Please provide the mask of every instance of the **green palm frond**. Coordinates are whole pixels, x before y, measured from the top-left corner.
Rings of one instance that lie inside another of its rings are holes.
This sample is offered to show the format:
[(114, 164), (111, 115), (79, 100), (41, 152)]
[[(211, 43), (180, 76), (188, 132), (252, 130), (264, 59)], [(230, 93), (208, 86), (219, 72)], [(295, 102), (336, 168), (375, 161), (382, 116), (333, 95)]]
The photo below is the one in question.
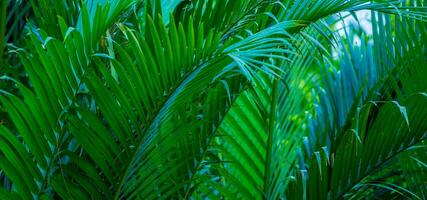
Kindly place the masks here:
[[(142, 1), (128, 0), (39, 0), (29, 0), (12, 5), (10, 0), (0, 3), (0, 64), (6, 63), (7, 69), (1, 69), (0, 84), (9, 86), (0, 89), (0, 199), (356, 199), (425, 198), (426, 164), (425, 146), (427, 110), (426, 51), (426, 1), (346, 0), (247, 0)], [(363, 32), (359, 24), (350, 25), (345, 22), (362, 10), (370, 10), (372, 35)], [(341, 23), (345, 24), (341, 31), (336, 27)]]
[[(351, 39), (343, 45), (344, 50), (339, 63), (333, 62), (327, 63), (324, 89), (320, 88), (320, 109), (316, 109), (317, 119), (311, 122), (311, 133), (307, 141), (311, 143), (303, 148), (311, 161), (306, 161), (301, 170), (297, 172), (288, 192), (292, 197), (321, 198), (348, 198), (352, 199), (369, 198), (390, 198), (394, 195), (417, 199), (421, 198), (422, 193), (418, 192), (413, 193), (398, 183), (405, 180), (414, 180), (414, 175), (405, 177), (401, 175), (399, 161), (407, 158), (408, 152), (422, 144), (425, 136), (425, 129), (424, 125), (425, 113), (418, 106), (422, 107), (425, 90), (424, 83), (412, 70), (424, 70), (425, 56), (407, 60), (414, 54), (410, 48), (413, 44), (408, 34), (422, 35), (422, 32), (414, 33), (413, 28), (417, 26), (423, 26), (424, 22), (416, 22), (416, 26), (410, 25), (409, 20), (396, 18), (396, 29), (403, 31), (398, 36), (399, 43), (395, 44), (389, 17), (381, 14), (378, 20), (374, 19), (374, 28), (373, 43), (362, 41), (361, 47), (353, 47)], [(409, 81), (406, 88), (400, 80)], [(378, 22), (382, 24), (385, 28), (377, 29)], [(418, 187), (423, 188), (424, 183), (418, 182)], [(372, 47), (389, 46), (389, 48), (374, 48)], [(418, 47), (418, 51), (424, 52), (423, 47)], [(408, 89), (416, 86), (418, 90)], [(399, 77), (409, 77), (403, 80)], [(401, 169), (406, 169), (404, 164)], [(327, 72), (332, 69), (333, 73)]]

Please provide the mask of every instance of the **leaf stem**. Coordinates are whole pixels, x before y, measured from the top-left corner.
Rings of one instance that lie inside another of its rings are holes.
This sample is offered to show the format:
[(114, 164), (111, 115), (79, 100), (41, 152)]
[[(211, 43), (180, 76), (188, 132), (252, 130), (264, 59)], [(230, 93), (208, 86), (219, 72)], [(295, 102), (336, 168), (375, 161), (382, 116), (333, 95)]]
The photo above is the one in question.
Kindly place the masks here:
[(263, 194), (264, 192), (263, 198), (266, 199), (270, 199), (269, 195), (270, 185), (271, 161), (271, 151), (273, 139), (275, 128), (276, 108), (277, 104), (276, 105), (278, 93), (278, 85), (279, 83), (278, 78), (275, 78), (273, 83), (272, 94), (272, 98), (269, 116), (268, 127), (268, 136), (267, 140), (266, 157), (266, 161), (264, 177), (264, 183)]

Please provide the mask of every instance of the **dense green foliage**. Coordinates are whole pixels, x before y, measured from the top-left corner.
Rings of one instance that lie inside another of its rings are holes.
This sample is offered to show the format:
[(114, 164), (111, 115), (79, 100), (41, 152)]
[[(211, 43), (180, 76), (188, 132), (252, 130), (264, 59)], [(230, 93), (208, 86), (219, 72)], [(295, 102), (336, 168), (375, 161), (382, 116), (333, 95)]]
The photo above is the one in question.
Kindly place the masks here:
[[(0, 199), (292, 199), (427, 199), (427, 33), (427, 0), (18, 0), (0, 0)], [(362, 10), (370, 14), (371, 34), (359, 22), (357, 13)]]

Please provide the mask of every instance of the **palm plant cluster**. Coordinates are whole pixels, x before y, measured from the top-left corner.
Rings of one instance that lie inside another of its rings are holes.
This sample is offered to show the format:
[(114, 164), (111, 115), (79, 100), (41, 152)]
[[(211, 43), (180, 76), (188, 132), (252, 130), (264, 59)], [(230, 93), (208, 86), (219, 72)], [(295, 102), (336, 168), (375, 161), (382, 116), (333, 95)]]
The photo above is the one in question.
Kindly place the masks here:
[[(427, 0), (0, 0), (0, 199), (292, 199), (427, 199), (427, 59)], [(369, 33), (360, 25), (357, 13), (362, 10), (370, 14)]]

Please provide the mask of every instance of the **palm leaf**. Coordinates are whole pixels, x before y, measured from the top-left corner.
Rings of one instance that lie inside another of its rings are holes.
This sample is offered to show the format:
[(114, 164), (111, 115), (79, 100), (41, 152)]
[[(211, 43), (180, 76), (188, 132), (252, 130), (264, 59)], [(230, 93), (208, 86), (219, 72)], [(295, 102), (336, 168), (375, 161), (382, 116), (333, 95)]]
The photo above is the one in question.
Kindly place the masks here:
[[(7, 113), (5, 123), (0, 124), (0, 179), (5, 182), (0, 190), (0, 198), (7, 196), (18, 199), (46, 198), (83, 199), (230, 198), (244, 199), (315, 198), (323, 199), (372, 197), (395, 198), (404, 195), (423, 197), (421, 180), (414, 176), (402, 177), (399, 173), (407, 175), (426, 162), (421, 148), (425, 135), (426, 104), (424, 31), (425, 7), (412, 1), (359, 0), (355, 1), (335, 0), (289, 0), (277, 2), (268, 0), (235, 1), (230, 0), (156, 1), (61, 1), (52, 6), (52, 1), (30, 1), (34, 14), (27, 26), (29, 33), (22, 48), (11, 48), (19, 57), (29, 81), (6, 76), (0, 79), (15, 85), (18, 91), (1, 89), (0, 103), (3, 112)], [(364, 38), (361, 46), (352, 45), (356, 30), (352, 29), (342, 38), (332, 38), (333, 26), (344, 17), (338, 17), (344, 12), (355, 12), (364, 9), (373, 10), (373, 36)], [(333, 57), (337, 50), (340, 63)]]

